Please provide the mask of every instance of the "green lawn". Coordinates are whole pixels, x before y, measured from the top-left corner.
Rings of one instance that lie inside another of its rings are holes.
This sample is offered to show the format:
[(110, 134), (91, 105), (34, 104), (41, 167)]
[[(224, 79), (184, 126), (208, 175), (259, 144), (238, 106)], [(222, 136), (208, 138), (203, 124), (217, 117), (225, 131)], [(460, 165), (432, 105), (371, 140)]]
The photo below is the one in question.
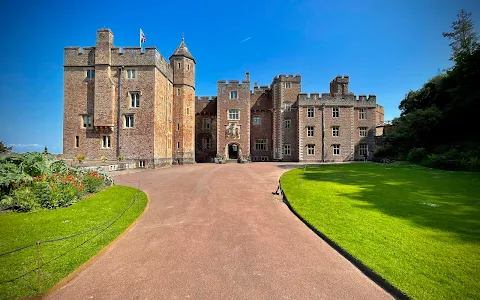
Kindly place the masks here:
[[(142, 192), (134, 188), (122, 186), (112, 186), (91, 197), (77, 203), (72, 206), (55, 210), (26, 213), (9, 213), (0, 215), (0, 254), (22, 246), (41, 241), (71, 235), (94, 228), (94, 230), (75, 237), (56, 242), (49, 242), (41, 244), (40, 249), (41, 256), (40, 293), (44, 293), (99, 251), (126, 229), (140, 214), (145, 208), (147, 201), (147, 196)], [(37, 245), (14, 253), (0, 256), (0, 299), (12, 299), (29, 296), (37, 295), (37, 271), (31, 272), (25, 276), (11, 282), (7, 282), (28, 272), (37, 267)], [(138, 194), (137, 200), (132, 204), (132, 199)]]
[(480, 173), (441, 171), (403, 163), (387, 165), (357, 163), (359, 164), (326, 165), (317, 167), (308, 167), (303, 174), (303, 169), (295, 169), (285, 173), (281, 178), (282, 187), (293, 208), (311, 224), (385, 279), (414, 299), (480, 299)]

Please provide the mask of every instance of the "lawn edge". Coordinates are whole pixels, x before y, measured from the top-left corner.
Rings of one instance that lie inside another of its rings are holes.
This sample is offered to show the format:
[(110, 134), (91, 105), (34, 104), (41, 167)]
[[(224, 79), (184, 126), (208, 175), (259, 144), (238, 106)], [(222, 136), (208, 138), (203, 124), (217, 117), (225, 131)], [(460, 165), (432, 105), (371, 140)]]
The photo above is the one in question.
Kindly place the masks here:
[(280, 188), (282, 195), (282, 199), (292, 213), (310, 229), (322, 239), (330, 246), (334, 249), (351, 263), (364, 274), (391, 295), (397, 299), (402, 299), (409, 300), (412, 299), (403, 292), (394, 286), (380, 275), (364, 264), (360, 260), (356, 258), (348, 252), (338, 244), (325, 235), (303, 218), (292, 206), (288, 200), (281, 186), (281, 183), (279, 179)]
[[(146, 194), (147, 198), (147, 203), (145, 208), (139, 216), (122, 232), (119, 235), (81, 265), (66, 277), (61, 280), (45, 293), (40, 296), (34, 296), (34, 297), (39, 297), (39, 299), (45, 298), (53, 294), (74, 279), (83, 271), (102, 256), (110, 248), (115, 244), (134, 227), (137, 223), (149, 209), (150, 201), (150, 197), (146, 192), (142, 191)], [(23, 298), (26, 299), (31, 299), (29, 298)]]

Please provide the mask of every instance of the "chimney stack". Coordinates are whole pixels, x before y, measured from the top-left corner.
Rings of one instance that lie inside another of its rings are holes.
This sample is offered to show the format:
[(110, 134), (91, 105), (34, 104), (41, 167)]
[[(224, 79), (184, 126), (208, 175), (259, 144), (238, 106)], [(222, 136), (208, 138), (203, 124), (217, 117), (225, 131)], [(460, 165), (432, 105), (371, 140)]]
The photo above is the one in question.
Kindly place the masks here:
[(249, 82), (250, 80), (250, 73), (248, 72), (246, 72), (246, 81)]
[(257, 88), (258, 87), (258, 83), (256, 82), (254, 82), (254, 88)]

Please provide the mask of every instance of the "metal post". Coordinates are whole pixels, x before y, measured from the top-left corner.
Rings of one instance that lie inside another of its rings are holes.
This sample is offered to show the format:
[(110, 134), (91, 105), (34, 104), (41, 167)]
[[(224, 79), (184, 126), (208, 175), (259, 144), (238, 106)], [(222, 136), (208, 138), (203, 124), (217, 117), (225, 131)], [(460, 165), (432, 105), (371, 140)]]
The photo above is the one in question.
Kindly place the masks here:
[(41, 292), (40, 285), (41, 263), (40, 246), (40, 242), (37, 241), (36, 243), (37, 247), (37, 293), (40, 294)]

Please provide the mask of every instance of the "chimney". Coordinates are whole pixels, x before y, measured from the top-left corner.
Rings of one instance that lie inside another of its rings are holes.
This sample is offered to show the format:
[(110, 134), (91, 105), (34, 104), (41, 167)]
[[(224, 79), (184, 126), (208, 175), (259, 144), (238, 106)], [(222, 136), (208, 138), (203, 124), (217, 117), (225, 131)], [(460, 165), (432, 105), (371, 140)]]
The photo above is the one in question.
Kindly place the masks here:
[(250, 80), (250, 73), (248, 72), (246, 72), (246, 81), (249, 82)]
[(257, 88), (258, 87), (258, 83), (256, 82), (254, 82), (254, 88)]

